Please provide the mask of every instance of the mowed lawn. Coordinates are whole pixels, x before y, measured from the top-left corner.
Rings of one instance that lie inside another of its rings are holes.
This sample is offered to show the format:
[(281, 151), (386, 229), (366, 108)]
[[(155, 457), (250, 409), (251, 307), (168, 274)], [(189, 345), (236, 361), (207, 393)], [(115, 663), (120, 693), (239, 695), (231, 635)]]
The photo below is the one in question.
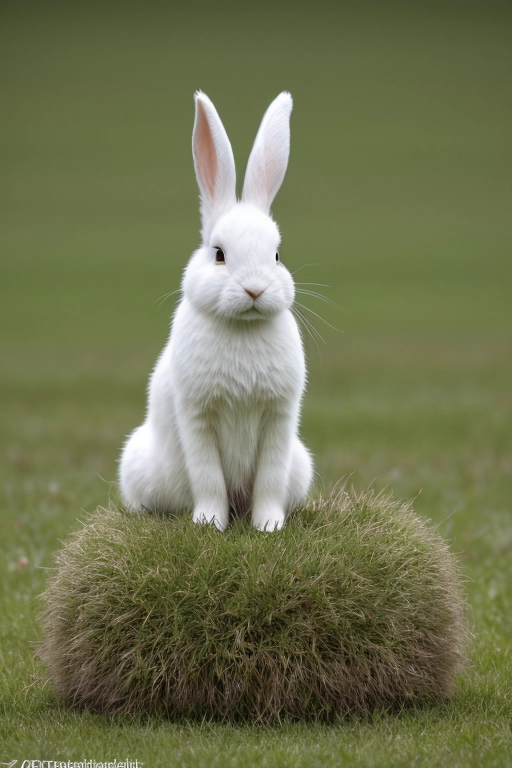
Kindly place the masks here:
[[(0, 265), (0, 760), (139, 760), (149, 766), (509, 766), (512, 752), (512, 326), (511, 137), (512, 16), (495, 3), (428, 11), (367, 5), (351, 12), (320, 4), (286, 13), (275, 6), (220, 9), (193, 3), (180, 13), (162, 5), (34, 7), (2, 9)], [(87, 514), (115, 494), (116, 464), (124, 436), (144, 418), (146, 380), (166, 337), (171, 315), (184, 263), (199, 242), (197, 196), (190, 149), (194, 90), (200, 87), (214, 100), (233, 144), (240, 180), (261, 115), (280, 89), (294, 96), (291, 165), (273, 210), (283, 235), (281, 256), (301, 289), (321, 292), (328, 300), (297, 294), (323, 340), (306, 337), (310, 383), (303, 408), (302, 435), (315, 454), (318, 493), (341, 481), (359, 489), (392, 490), (396, 497), (414, 498), (418, 514), (428, 517), (451, 542), (467, 580), (470, 662), (453, 700), (425, 710), (321, 726), (291, 724), (272, 729), (140, 719), (110, 721), (102, 716), (68, 711), (54, 696), (43, 666), (34, 659), (34, 642), (41, 638), (36, 616), (54, 551)]]

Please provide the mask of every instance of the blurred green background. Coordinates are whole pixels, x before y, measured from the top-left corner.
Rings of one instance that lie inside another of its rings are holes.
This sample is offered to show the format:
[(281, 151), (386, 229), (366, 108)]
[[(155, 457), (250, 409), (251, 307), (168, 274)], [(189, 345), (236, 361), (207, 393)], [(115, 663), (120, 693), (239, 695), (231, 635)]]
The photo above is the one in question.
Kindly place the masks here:
[(426, 492), (428, 512), (441, 517), (464, 505), (462, 476), (510, 479), (511, 317), (511, 16), (502, 6), (490, 4), (420, 8), (378, 5), (296, 7), (227, 5), (219, 8), (191, 2), (179, 11), (166, 4), (14, 6), (2, 10), (2, 164), (0, 313), (2, 376), (2, 437), (4, 454), (26, 483), (33, 467), (44, 486), (66, 488), (76, 472), (67, 500), (71, 511), (105, 501), (123, 436), (143, 418), (147, 376), (165, 340), (174, 298), (158, 303), (160, 296), (178, 287), (182, 268), (198, 241), (197, 191), (190, 152), (194, 90), (201, 87), (215, 101), (233, 143), (240, 179), (264, 108), (281, 89), (290, 89), (295, 101), (290, 168), (273, 210), (283, 234), (282, 257), (298, 281), (326, 284), (321, 290), (334, 305), (306, 297), (304, 303), (339, 330), (310, 315), (326, 343), (307, 342), (311, 386), (304, 405), (303, 432), (326, 487), (347, 474), (358, 487), (391, 485), (400, 496)]
[[(38, 633), (35, 614), (52, 552), (85, 511), (109, 500), (123, 437), (143, 419), (147, 378), (165, 341), (176, 296), (158, 300), (178, 287), (183, 266), (199, 242), (198, 196), (191, 156), (194, 90), (202, 89), (213, 99), (233, 143), (240, 183), (257, 128), (266, 106), (284, 88), (294, 95), (291, 164), (273, 210), (283, 235), (282, 258), (299, 282), (320, 283), (329, 304), (305, 295), (300, 300), (329, 323), (309, 315), (325, 342), (306, 341), (310, 383), (304, 403), (302, 434), (315, 454), (320, 489), (345, 478), (359, 490), (389, 488), (399, 497), (415, 496), (416, 510), (431, 517), (462, 555), (476, 638), (464, 717), (473, 723), (470, 737), (459, 723), (448, 736), (492, 750), (510, 730), (510, 681), (512, 500), (512, 99), (512, 15), (506, 3), (352, 4), (210, 4), (193, 0), (180, 7), (163, 3), (3, 3), (0, 13), (1, 104), (0, 145), (0, 395), (1, 685), (7, 687), (8, 737), (43, 744), (63, 738), (47, 692), (39, 684), (22, 693), (33, 664), (30, 642)], [(427, 743), (426, 765), (437, 752)], [(69, 715), (67, 728), (82, 726)]]
[(66, 488), (71, 470), (82, 478), (68, 498), (72, 509), (104, 501), (107, 491), (97, 474), (112, 481), (122, 437), (143, 417), (147, 376), (165, 340), (175, 297), (158, 306), (160, 296), (179, 287), (180, 272), (199, 240), (197, 192), (190, 153), (194, 89), (201, 88), (215, 101), (233, 143), (240, 181), (264, 108), (281, 89), (291, 90), (294, 100), (291, 165), (273, 211), (283, 233), (282, 258), (298, 280), (329, 285), (321, 291), (336, 304), (303, 301), (340, 331), (309, 315), (325, 339), (319, 350), (308, 340), (310, 391), (305, 401), (303, 431), (326, 486), (349, 473), (357, 486), (392, 484), (399, 495), (428, 492), (429, 466), (439, 480), (434, 514), (446, 515), (461, 504), (450, 469), (460, 457), (459, 471), (485, 472), (471, 454), (471, 443), (487, 447), (488, 471), (509, 473), (511, 354), (511, 16), (505, 5), (489, 3), (424, 7), (374, 4), (295, 6), (230, 4), (222, 6), (191, 2), (181, 9), (163, 3), (2, 6), (2, 163), (0, 312), (2, 376), (2, 440), (13, 465), (44, 465), (48, 480)]

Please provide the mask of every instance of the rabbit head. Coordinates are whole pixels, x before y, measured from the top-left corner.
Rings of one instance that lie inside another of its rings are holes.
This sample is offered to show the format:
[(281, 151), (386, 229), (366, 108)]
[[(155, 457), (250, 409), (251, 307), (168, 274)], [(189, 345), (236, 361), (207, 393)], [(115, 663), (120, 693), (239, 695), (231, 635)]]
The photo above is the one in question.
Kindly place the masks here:
[(289, 308), (294, 301), (294, 285), (290, 273), (279, 260), (280, 235), (278, 227), (270, 215), (270, 206), (283, 180), (288, 162), (290, 139), (289, 120), (292, 107), (292, 97), (284, 91), (273, 101), (264, 116), (249, 158), (241, 200), (237, 201), (235, 167), (231, 145), (215, 107), (205, 94), (196, 92), (196, 110), (193, 138), (193, 154), (196, 175), (201, 195), (202, 245), (193, 255), (186, 269), (183, 284), (183, 295), (199, 310), (225, 319), (254, 320), (273, 316)]

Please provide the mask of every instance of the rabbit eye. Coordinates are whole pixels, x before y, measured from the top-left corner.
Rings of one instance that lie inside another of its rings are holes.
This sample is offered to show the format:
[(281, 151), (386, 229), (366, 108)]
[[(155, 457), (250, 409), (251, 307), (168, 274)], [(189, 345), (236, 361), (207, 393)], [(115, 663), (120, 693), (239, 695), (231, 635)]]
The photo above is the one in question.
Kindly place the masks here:
[(275, 255), (276, 262), (279, 262), (280, 258), (279, 256), (279, 252), (277, 251)]
[(218, 264), (224, 264), (225, 262), (225, 254), (223, 250), (219, 247), (214, 248), (216, 252), (215, 259), (215, 263)]

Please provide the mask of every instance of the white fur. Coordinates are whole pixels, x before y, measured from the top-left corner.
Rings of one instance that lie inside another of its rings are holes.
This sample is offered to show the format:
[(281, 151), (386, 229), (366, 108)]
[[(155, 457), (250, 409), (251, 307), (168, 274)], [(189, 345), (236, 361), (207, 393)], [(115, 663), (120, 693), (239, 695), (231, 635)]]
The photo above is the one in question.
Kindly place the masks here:
[[(191, 257), (182, 282), (183, 297), (174, 316), (170, 336), (151, 377), (146, 421), (128, 437), (120, 461), (120, 483), (122, 498), (129, 509), (175, 511), (193, 507), (194, 521), (213, 523), (222, 531), (228, 525), (230, 507), (238, 511), (251, 510), (253, 524), (262, 531), (282, 527), (287, 511), (306, 500), (312, 477), (312, 458), (297, 436), (300, 404), (305, 384), (304, 354), (298, 328), (290, 310), (295, 296), (291, 274), (275, 259), (280, 240), (279, 231), (268, 211), (284, 177), (289, 153), (289, 121), (292, 105), (291, 95), (282, 92), (265, 113), (249, 160), (242, 201), (236, 201), (234, 163), (230, 143), (216, 110), (206, 95), (196, 93), (196, 116), (193, 135), (193, 156), (201, 197), (203, 245)], [(226, 263), (216, 264), (216, 248), (223, 248)]]

